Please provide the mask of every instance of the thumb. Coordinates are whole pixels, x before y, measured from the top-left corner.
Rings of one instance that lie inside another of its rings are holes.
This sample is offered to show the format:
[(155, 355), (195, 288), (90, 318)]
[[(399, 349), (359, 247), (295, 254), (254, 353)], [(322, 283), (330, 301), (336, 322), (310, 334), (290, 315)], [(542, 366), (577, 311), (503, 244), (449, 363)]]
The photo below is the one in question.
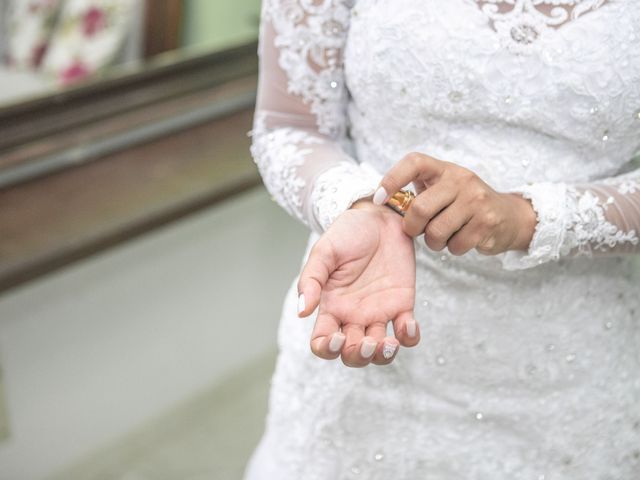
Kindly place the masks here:
[(301, 317), (307, 317), (318, 307), (320, 300), (321, 292), (329, 278), (330, 274), (336, 269), (336, 262), (334, 253), (330, 242), (324, 241), (322, 237), (312, 248), (300, 275), (297, 287), (298, 291), (298, 315)]

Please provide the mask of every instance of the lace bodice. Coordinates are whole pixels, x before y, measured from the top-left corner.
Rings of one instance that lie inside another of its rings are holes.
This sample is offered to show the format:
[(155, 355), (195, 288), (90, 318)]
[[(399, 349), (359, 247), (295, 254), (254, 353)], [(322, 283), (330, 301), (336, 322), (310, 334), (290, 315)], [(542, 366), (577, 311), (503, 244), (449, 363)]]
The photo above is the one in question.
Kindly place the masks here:
[(631, 161), (640, 151), (640, 3), (621, 0), (328, 0), (264, 0), (260, 40), (260, 82), (251, 150), (270, 193), (286, 210), (320, 232), (357, 199), (372, 194), (382, 173), (411, 150), (466, 166), (498, 190), (520, 192), (532, 202), (539, 220), (528, 253), (510, 252), (500, 258), (507, 269), (525, 268), (570, 255), (638, 252), (640, 248), (640, 171)]
[(315, 230), (306, 254), (323, 230), (356, 199), (373, 193), (381, 174), (407, 153), (417, 151), (467, 167), (499, 191), (516, 191), (531, 199), (539, 220), (529, 250), (486, 258), (472, 251), (459, 258), (433, 252), (417, 241), (415, 317), (424, 336), (419, 346), (401, 351), (391, 366), (353, 370), (315, 358), (307, 348), (312, 324), (296, 316), (297, 287), (295, 279), (285, 301), (279, 334), (280, 357), (273, 379), (266, 433), (247, 479), (325, 480), (450, 479), (485, 480), (637, 480), (640, 463), (640, 304), (637, 269), (628, 253), (640, 251), (640, 170), (633, 160), (640, 151), (640, 0), (264, 0), (260, 47), (261, 69), (252, 151), (274, 200)]

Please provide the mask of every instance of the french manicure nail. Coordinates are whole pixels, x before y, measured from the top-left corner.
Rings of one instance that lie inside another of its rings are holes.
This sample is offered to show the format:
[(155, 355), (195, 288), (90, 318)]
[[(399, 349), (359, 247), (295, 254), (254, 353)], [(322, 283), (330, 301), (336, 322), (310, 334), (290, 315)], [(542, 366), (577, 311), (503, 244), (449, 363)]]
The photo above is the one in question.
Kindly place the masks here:
[(412, 320), (407, 321), (406, 327), (408, 336), (412, 338), (416, 336), (417, 330), (416, 332), (417, 328), (416, 321), (412, 319)]
[(298, 306), (297, 304), (298, 312), (299, 314), (303, 312), (305, 309), (305, 299), (304, 294), (300, 294), (298, 298)]
[(332, 337), (329, 344), (329, 350), (334, 353), (340, 351), (345, 341), (345, 335), (341, 333), (335, 333)]
[(384, 187), (380, 186), (376, 191), (374, 194), (373, 199), (373, 203), (376, 205), (382, 205), (385, 201), (388, 195)]
[(384, 343), (383, 348), (382, 354), (385, 359), (390, 359), (395, 353), (398, 345), (389, 343)]
[(362, 357), (364, 358), (368, 358), (372, 356), (377, 346), (377, 343), (368, 341), (364, 341), (362, 344), (360, 352)]

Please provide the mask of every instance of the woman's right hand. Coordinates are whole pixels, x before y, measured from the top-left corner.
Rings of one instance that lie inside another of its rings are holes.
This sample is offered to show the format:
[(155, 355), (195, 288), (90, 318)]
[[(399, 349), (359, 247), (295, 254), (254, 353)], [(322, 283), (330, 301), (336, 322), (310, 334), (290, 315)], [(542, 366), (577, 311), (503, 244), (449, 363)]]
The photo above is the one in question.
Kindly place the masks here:
[[(377, 206), (367, 200), (358, 202), (349, 210), (340, 215), (312, 248), (298, 283), (299, 302), (298, 300), (299, 317), (307, 317), (319, 306), (319, 310), (311, 340), (311, 349), (318, 356), (325, 359), (336, 359), (339, 355), (346, 366), (362, 367), (371, 362), (380, 365), (392, 362), (398, 350), (398, 344), (408, 347), (415, 346), (420, 340), (419, 328), (413, 316), (415, 297), (415, 254), (412, 238), (403, 233), (401, 217), (385, 206)], [(386, 335), (387, 323), (393, 321), (395, 338)]]

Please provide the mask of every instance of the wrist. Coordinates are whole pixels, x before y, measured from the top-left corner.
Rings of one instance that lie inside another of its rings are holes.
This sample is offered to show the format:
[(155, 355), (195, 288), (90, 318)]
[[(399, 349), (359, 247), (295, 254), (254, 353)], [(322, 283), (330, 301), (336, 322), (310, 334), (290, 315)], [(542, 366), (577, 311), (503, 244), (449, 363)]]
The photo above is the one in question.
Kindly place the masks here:
[(362, 211), (379, 216), (387, 221), (397, 221), (401, 223), (402, 217), (387, 206), (374, 204), (372, 200), (372, 196), (367, 197), (363, 197), (352, 204), (349, 210), (355, 210)]
[(530, 201), (518, 193), (509, 193), (515, 204), (516, 233), (514, 241), (511, 247), (511, 250), (527, 251), (534, 235), (537, 223), (537, 216)]
[(363, 209), (368, 208), (371, 206), (375, 206), (372, 202), (372, 196), (367, 196), (369, 197), (364, 197), (359, 199), (354, 202), (353, 203), (350, 208), (353, 209)]

